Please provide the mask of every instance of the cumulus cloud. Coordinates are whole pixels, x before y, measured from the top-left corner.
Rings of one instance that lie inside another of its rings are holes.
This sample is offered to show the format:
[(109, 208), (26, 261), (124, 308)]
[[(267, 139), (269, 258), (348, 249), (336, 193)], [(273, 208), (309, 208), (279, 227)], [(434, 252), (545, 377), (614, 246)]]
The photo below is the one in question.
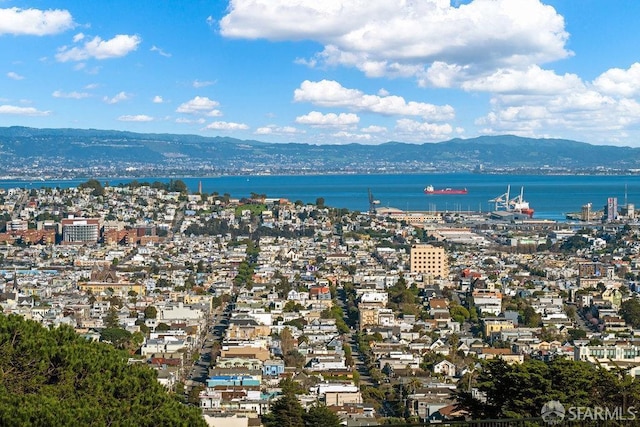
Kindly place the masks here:
[(382, 126), (372, 125), (361, 129), (362, 132), (369, 133), (382, 133), (387, 132), (387, 128)]
[(626, 70), (618, 68), (613, 68), (607, 71), (596, 78), (593, 83), (595, 88), (596, 88), (603, 93), (618, 96), (629, 97), (638, 96), (640, 93), (640, 63), (636, 62), (630, 66), (630, 68)]
[(9, 105), (0, 105), (0, 114), (16, 115), (27, 116), (46, 116), (50, 114), (50, 111), (40, 111), (35, 108), (31, 107), (24, 107)]
[(356, 114), (350, 113), (343, 113), (337, 114), (333, 113), (323, 114), (317, 111), (313, 111), (305, 115), (296, 117), (295, 122), (301, 124), (320, 127), (339, 127), (355, 125), (361, 120)]
[(249, 129), (249, 126), (243, 123), (227, 122), (221, 121), (217, 121), (211, 123), (205, 127), (205, 129), (214, 130), (225, 130), (230, 131), (241, 130), (245, 130)]
[(328, 0), (320, 2), (313, 0), (231, 0), (226, 14), (220, 21), (220, 33), (226, 37), (253, 39), (284, 40), (313, 40), (323, 45), (324, 49), (306, 63), (313, 65), (317, 62), (358, 68), (369, 76), (417, 76), (426, 72), (431, 65), (438, 62), (459, 67), (468, 75), (477, 76), (505, 67), (518, 68), (565, 58), (572, 54), (564, 47), (569, 36), (564, 27), (564, 19), (551, 7), (538, 0), (475, 0), (457, 7), (446, 0), (423, 0), (419, 2), (408, 2), (404, 0), (357, 0), (346, 2), (339, 0)]
[(52, 93), (52, 96), (55, 98), (80, 99), (86, 98), (91, 96), (89, 93), (85, 92), (79, 92), (75, 91), (69, 92), (65, 92), (58, 90), (57, 90)]
[(441, 106), (425, 103), (411, 101), (407, 102), (404, 98), (397, 96), (368, 95), (358, 90), (345, 88), (340, 83), (330, 80), (324, 80), (317, 82), (313, 82), (306, 80), (294, 92), (294, 102), (309, 102), (315, 105), (326, 107), (339, 107), (346, 108), (356, 111), (365, 111), (385, 115), (401, 115), (418, 116), (438, 121), (451, 119), (454, 115), (454, 110), (450, 105)]
[(154, 118), (150, 116), (141, 114), (139, 115), (123, 115), (119, 117), (118, 118), (119, 121), (132, 122), (149, 122), (154, 120)]
[(305, 133), (304, 131), (291, 126), (285, 126), (281, 127), (276, 125), (268, 125), (266, 126), (257, 128), (254, 133), (258, 135), (263, 135), (278, 134), (285, 135)]
[[(628, 128), (640, 126), (640, 104), (633, 98), (620, 97), (599, 92), (595, 82), (573, 92), (546, 96), (496, 95), (491, 100), (489, 113), (474, 122), (483, 134), (501, 134), (508, 133), (523, 136), (535, 137), (550, 136), (580, 140), (579, 134), (589, 142), (612, 143), (628, 139)], [(612, 92), (621, 92), (618, 88)]]
[(164, 100), (162, 96), (156, 95), (152, 100), (153, 103), (160, 104), (164, 102)]
[(176, 112), (186, 114), (195, 114), (204, 115), (212, 117), (217, 117), (223, 115), (220, 111), (215, 108), (219, 106), (219, 102), (212, 100), (207, 97), (196, 96), (192, 99), (181, 104), (176, 110)]
[(125, 92), (119, 92), (119, 93), (112, 97), (111, 98), (106, 96), (103, 99), (103, 101), (109, 104), (114, 104), (130, 99), (131, 95), (130, 95)]
[[(64, 46), (58, 49), (58, 53), (55, 56), (58, 62), (79, 61), (84, 61), (92, 58), (99, 60), (121, 57), (125, 56), (131, 52), (136, 50), (142, 39), (136, 35), (126, 35), (122, 34), (116, 36), (109, 40), (104, 40), (97, 36), (81, 45), (72, 47)], [(83, 38), (79, 41), (85, 40)]]
[(400, 119), (396, 121), (395, 130), (402, 135), (406, 136), (411, 140), (425, 140), (436, 141), (446, 139), (451, 137), (454, 131), (453, 127), (448, 124), (437, 124), (425, 122), (420, 122), (409, 119)]
[(19, 35), (31, 35), (42, 36), (56, 34), (63, 32), (75, 26), (72, 16), (67, 10), (62, 10), (56, 9), (54, 10), (22, 9), (14, 7), (5, 9), (0, 8), (0, 35), (6, 34)]
[(571, 93), (577, 90), (583, 90), (585, 86), (581, 79), (577, 75), (573, 74), (558, 75), (552, 71), (542, 69), (537, 66), (532, 66), (525, 70), (518, 70), (506, 69), (498, 70), (494, 73), (474, 80), (469, 80), (460, 84), (463, 89), (469, 91), (482, 91), (507, 94), (512, 93), (538, 95), (555, 95), (561, 93)]
[(11, 72), (6, 73), (7, 77), (13, 80), (23, 80), (24, 78), (24, 76), (17, 74), (19, 73)]
[(330, 136), (337, 138), (353, 140), (362, 141), (370, 141), (372, 138), (370, 134), (365, 134), (355, 133), (343, 131), (339, 131), (339, 132), (334, 133)]

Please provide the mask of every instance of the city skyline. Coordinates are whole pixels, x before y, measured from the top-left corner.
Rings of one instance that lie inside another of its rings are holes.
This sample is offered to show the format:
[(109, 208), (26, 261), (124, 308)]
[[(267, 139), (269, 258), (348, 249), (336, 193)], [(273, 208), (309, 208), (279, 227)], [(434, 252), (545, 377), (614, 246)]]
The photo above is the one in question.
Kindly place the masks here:
[(389, 141), (420, 143), (498, 134), (571, 139), (588, 143), (638, 147), (640, 64), (635, 48), (638, 38), (630, 21), (640, 10), (640, 4), (626, 0), (613, 7), (608, 2), (589, 0), (576, 4), (559, 0), (385, 1), (248, 0), (173, 2), (130, 2), (14, 1), (0, 1), (0, 49), (4, 52), (0, 75), (0, 126), (97, 128), (143, 132), (230, 136), (272, 142), (299, 142), (317, 144), (377, 144)]

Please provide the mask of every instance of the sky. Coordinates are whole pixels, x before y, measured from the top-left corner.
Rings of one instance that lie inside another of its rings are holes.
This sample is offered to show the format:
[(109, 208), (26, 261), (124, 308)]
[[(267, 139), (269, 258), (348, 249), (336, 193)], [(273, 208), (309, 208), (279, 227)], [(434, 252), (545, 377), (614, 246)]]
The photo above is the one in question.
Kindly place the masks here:
[(325, 144), (378, 144), (386, 142), (433, 143), (458, 138), (508, 134), (537, 138), (561, 138), (602, 145), (640, 147), (640, 32), (637, 28), (640, 4), (637, 0), (321, 0), (89, 0), (42, 0), (22, 1), (0, 0), (0, 126), (125, 130), (135, 132), (227, 136), (247, 140)]

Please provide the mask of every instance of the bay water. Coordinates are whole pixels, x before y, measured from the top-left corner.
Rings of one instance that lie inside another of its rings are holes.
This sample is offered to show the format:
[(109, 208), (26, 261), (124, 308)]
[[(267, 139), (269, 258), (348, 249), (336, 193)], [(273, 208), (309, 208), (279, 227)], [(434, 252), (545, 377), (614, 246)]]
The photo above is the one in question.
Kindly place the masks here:
[[(519, 175), (515, 174), (429, 173), (421, 174), (268, 175), (249, 176), (184, 177), (174, 178), (183, 180), (191, 192), (197, 192), (200, 184), (204, 193), (228, 194), (234, 198), (250, 197), (251, 193), (263, 194), (272, 198), (284, 198), (305, 203), (315, 203), (318, 198), (323, 198), (327, 206), (366, 212), (369, 208), (369, 190), (379, 203), (378, 207), (390, 207), (412, 211), (470, 211), (489, 212), (496, 207), (490, 200), (506, 192), (510, 185), (510, 197), (517, 197), (522, 189), (524, 198), (535, 211), (534, 218), (563, 221), (567, 213), (580, 211), (582, 205), (592, 202), (593, 210), (602, 210), (611, 196), (617, 198), (619, 207), (630, 202), (640, 208), (640, 175)], [(64, 188), (73, 187), (87, 180), (21, 181), (0, 181), (0, 188), (20, 187), (25, 188), (57, 187)], [(469, 192), (464, 195), (426, 195), (423, 190), (428, 184), (438, 188), (466, 188)], [(115, 185), (132, 181), (132, 179), (118, 179), (98, 178), (102, 184)], [(168, 182), (170, 178), (162, 177), (134, 178), (140, 182)]]

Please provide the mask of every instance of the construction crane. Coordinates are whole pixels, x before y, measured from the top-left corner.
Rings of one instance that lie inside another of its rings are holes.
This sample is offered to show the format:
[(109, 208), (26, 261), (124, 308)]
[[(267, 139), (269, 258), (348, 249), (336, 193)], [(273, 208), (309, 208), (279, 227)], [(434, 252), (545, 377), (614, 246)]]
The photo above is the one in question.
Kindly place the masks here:
[(373, 216), (377, 214), (376, 204), (377, 206), (380, 202), (379, 200), (375, 200), (373, 195), (370, 188), (369, 190), (368, 188), (369, 208), (369, 214)]

